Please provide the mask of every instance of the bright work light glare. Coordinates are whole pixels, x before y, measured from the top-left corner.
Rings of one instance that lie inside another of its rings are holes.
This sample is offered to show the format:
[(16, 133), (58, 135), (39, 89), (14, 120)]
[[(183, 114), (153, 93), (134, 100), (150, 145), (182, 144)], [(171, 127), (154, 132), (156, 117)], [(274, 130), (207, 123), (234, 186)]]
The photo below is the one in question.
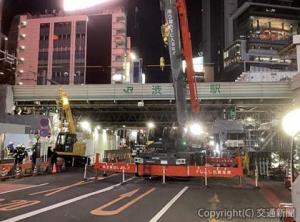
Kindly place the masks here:
[(209, 143), (210, 146), (214, 146), (215, 144), (214, 140), (210, 140)]
[(130, 57), (132, 60), (136, 60), (137, 58), (137, 57), (136, 53), (132, 52), (130, 53)]
[(147, 126), (149, 129), (153, 129), (155, 126), (154, 122), (149, 122), (148, 121)]
[(196, 136), (198, 136), (202, 134), (203, 133), (203, 129), (201, 125), (198, 123), (195, 123), (191, 124), (189, 128), (191, 133), (192, 134)]
[(63, 106), (69, 105), (69, 101), (67, 97), (63, 96), (62, 99)]
[(87, 121), (84, 121), (80, 122), (80, 125), (82, 129), (86, 131), (91, 132), (91, 123)]
[(298, 133), (300, 132), (300, 109), (295, 109), (297, 110), (294, 110), (285, 115), (282, 121), (282, 127), (286, 134), (287, 134), (290, 136), (294, 136)]
[(92, 7), (97, 5), (109, 1), (107, 0), (64, 0), (63, 5), (65, 11), (73, 11), (85, 9)]

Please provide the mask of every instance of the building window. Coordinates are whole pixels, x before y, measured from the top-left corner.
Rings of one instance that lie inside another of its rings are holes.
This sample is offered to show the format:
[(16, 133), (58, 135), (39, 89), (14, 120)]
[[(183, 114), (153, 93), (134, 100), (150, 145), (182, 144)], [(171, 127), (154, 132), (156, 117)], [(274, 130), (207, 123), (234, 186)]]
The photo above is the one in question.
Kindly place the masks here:
[(86, 54), (86, 33), (87, 25), (86, 21), (77, 21), (76, 24), (76, 28), (75, 53), (75, 67), (74, 84), (84, 84), (85, 80), (85, 76), (86, 70), (85, 66)]

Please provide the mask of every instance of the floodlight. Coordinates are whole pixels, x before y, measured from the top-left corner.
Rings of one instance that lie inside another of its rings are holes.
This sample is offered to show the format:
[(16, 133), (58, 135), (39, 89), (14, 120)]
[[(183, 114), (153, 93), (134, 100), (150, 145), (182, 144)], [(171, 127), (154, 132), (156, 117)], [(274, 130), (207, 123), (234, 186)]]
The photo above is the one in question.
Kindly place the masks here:
[(63, 5), (64, 10), (67, 11), (73, 11), (85, 9), (90, 8), (99, 4), (101, 4), (108, 1), (109, 0), (64, 0)]
[(202, 134), (203, 132), (203, 127), (198, 123), (194, 123), (190, 125), (189, 129), (191, 134), (196, 135), (194, 136), (198, 136)]
[(300, 132), (300, 109), (297, 109), (290, 112), (285, 115), (282, 121), (282, 127), (286, 134), (287, 134), (290, 136), (294, 136), (298, 133)]

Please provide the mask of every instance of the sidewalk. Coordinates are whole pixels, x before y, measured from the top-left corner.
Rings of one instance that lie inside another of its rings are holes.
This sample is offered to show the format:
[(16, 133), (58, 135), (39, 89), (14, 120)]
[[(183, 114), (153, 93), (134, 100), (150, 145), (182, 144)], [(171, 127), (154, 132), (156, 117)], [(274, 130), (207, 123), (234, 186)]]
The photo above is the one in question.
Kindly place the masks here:
[[(264, 197), (270, 204), (273, 208), (278, 208), (279, 204), (282, 203), (291, 203), (291, 194), (290, 190), (286, 189), (283, 182), (279, 181), (265, 180), (260, 180), (258, 183), (259, 188), (261, 193)], [(246, 182), (252, 185), (255, 185), (255, 180), (252, 178), (245, 178)]]

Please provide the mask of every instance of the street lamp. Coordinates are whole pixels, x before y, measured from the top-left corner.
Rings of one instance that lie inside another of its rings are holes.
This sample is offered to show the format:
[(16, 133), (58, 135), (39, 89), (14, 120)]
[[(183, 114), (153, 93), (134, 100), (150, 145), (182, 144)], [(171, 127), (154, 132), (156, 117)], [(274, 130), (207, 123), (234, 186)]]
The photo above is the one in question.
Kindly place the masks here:
[(130, 55), (131, 60), (133, 61), (137, 60), (137, 56), (135, 52), (131, 52)]
[(146, 124), (148, 128), (147, 133), (147, 141), (149, 141), (149, 139), (151, 132), (155, 127), (155, 123), (152, 121), (148, 121), (150, 122), (146, 122), (148, 123)]
[(294, 138), (300, 131), (300, 108), (299, 108), (292, 111), (291, 111), (284, 116), (282, 120), (282, 127), (286, 134), (290, 136), (292, 138), (291, 143), (291, 183), (293, 183), (294, 179), (293, 161), (294, 147)]
[(147, 126), (149, 129), (153, 129), (155, 126), (154, 122), (149, 122), (148, 121)]

